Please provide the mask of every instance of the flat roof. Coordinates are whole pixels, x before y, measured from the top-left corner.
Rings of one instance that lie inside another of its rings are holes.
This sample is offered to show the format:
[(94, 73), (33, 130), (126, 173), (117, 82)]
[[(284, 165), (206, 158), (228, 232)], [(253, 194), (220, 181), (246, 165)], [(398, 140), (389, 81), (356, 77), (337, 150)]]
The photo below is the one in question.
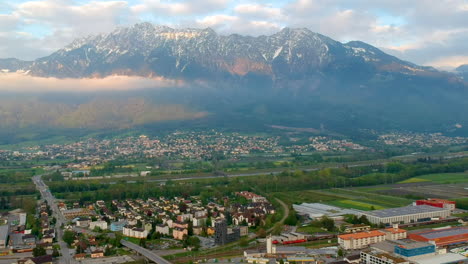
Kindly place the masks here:
[(317, 217), (317, 218), (321, 217), (325, 215), (332, 217), (337, 216), (341, 216), (347, 214), (356, 214), (361, 213), (361, 211), (353, 209), (345, 209), (337, 207), (319, 203), (303, 203), (299, 205), (293, 204), (293, 207), (296, 212), (303, 214), (307, 214), (311, 216), (312, 217)]
[(397, 208), (393, 208), (380, 210), (376, 210), (364, 213), (365, 215), (369, 215), (382, 218), (392, 217), (404, 215), (410, 215), (424, 213), (433, 212), (450, 211), (447, 209), (441, 208), (425, 205), (414, 206), (410, 205), (410, 206), (401, 207)]
[(415, 233), (413, 234), (421, 236), (427, 239), (436, 239), (446, 237), (461, 235), (468, 235), (468, 227), (456, 227), (454, 228), (442, 229), (438, 230), (434, 230), (426, 231)]
[(459, 261), (464, 261), (461, 263), (467, 263), (468, 259), (465, 257), (461, 255), (453, 253), (446, 253), (448, 254), (443, 254), (432, 256), (418, 258), (417, 263), (420, 264), (437, 264), (452, 263), (456, 263)]
[(382, 259), (392, 260), (394, 264), (395, 263), (409, 263), (406, 259), (399, 257), (395, 255), (392, 255), (388, 253), (373, 250), (371, 251), (362, 251), (361, 254), (363, 253), (371, 255), (376, 257)]
[(412, 249), (425, 247), (429, 246), (433, 246), (435, 245), (425, 242), (416, 241), (409, 239), (403, 239), (399, 240), (387, 240), (373, 244), (371, 244), (371, 248), (375, 248), (389, 252), (393, 252), (396, 246), (407, 249)]

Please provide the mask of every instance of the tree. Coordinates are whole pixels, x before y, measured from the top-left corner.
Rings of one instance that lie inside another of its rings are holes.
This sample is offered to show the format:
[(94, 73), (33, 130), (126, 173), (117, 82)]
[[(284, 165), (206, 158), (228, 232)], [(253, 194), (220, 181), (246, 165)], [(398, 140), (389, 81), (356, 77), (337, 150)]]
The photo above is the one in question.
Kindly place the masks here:
[(335, 224), (333, 219), (327, 217), (327, 216), (323, 216), (325, 217), (322, 217), (321, 221), (320, 221), (323, 227), (327, 229), (327, 230), (331, 232), (332, 231), (335, 229)]
[(55, 247), (53, 248), (52, 257), (56, 258), (60, 256), (60, 254), (57, 248)]
[(195, 236), (192, 236), (187, 239), (187, 245), (194, 247), (197, 251), (200, 246), (200, 242), (201, 243), (199, 238)]
[(264, 238), (266, 237), (266, 233), (265, 229), (261, 228), (257, 231), (256, 235), (260, 238)]
[(67, 246), (72, 246), (70, 245), (74, 242), (75, 236), (75, 235), (73, 231), (66, 230), (63, 234), (63, 235), (62, 239), (69, 245)]
[(212, 226), (212, 222), (211, 217), (207, 217), (206, 224), (206, 226), (211, 227)]
[(106, 246), (104, 253), (105, 256), (111, 256), (112, 255), (112, 251), (110, 247), (108, 246)]
[(297, 225), (298, 220), (297, 217), (296, 212), (292, 209), (291, 208), (289, 214), (284, 223), (287, 225), (293, 226)]
[(337, 254), (340, 258), (341, 257), (344, 256), (344, 252), (342, 248), (339, 248)]
[(80, 246), (82, 245), (79, 244), (77, 245), (75, 250), (76, 254), (84, 253), (84, 251), (85, 249)]
[(231, 221), (233, 221), (232, 216), (230, 212), (225, 212), (225, 216), (227, 223), (227, 225), (232, 225), (233, 222)]
[(188, 224), (188, 236), (193, 236), (193, 223), (190, 221)]
[(42, 246), (38, 246), (33, 249), (33, 256), (36, 257), (47, 255), (45, 248), (41, 247)]
[(363, 215), (359, 218), (359, 222), (362, 224), (369, 225), (371, 224), (367, 217), (365, 216), (367, 215)]

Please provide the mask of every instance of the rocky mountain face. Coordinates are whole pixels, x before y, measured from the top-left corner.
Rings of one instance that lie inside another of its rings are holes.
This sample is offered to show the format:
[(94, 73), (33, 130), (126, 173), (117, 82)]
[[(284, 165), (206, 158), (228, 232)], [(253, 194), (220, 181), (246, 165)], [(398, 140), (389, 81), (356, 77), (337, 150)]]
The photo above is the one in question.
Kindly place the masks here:
[[(377, 72), (395, 72), (410, 75), (436, 75), (440, 73), (430, 68), (421, 67), (386, 54), (374, 47), (362, 42), (355, 41), (344, 44), (306, 29), (296, 29), (286, 28), (271, 36), (252, 37), (237, 35), (222, 36), (210, 29), (174, 29), (163, 26), (155, 26), (149, 23), (142, 23), (126, 28), (120, 28), (110, 33), (79, 39), (62, 49), (46, 57), (38, 59), (32, 63), (16, 63), (37, 76), (71, 77), (76, 78), (117, 74), (148, 76), (160, 76), (186, 79), (241, 78), (251, 74), (267, 76), (272, 80), (285, 79), (298, 79), (327, 74), (344, 73), (350, 71), (363, 70), (367, 74), (373, 74)], [(21, 67), (12, 67), (13, 70)]]
[(0, 71), (5, 72), (15, 71), (22, 70), (26, 70), (30, 68), (33, 63), (32, 61), (24, 61), (13, 58), (9, 58), (5, 59), (0, 59)]
[[(228, 119), (235, 126), (241, 123), (288, 125), (298, 127), (323, 127), (342, 132), (360, 128), (381, 129), (400, 129), (430, 131), (452, 131), (455, 124), (468, 127), (467, 105), (468, 93), (467, 83), (457, 75), (438, 71), (430, 67), (422, 67), (387, 54), (368, 44), (358, 41), (342, 43), (307, 29), (296, 29), (286, 28), (273, 35), (255, 37), (236, 35), (222, 36), (210, 29), (173, 29), (168, 27), (142, 23), (129, 27), (117, 29), (110, 33), (80, 39), (46, 57), (30, 62), (14, 60), (0, 60), (0, 69), (15, 71), (23, 70), (34, 76), (68, 78), (103, 77), (113, 75), (129, 75), (183, 80), (189, 87), (158, 91), (144, 97), (158, 105), (184, 105), (199, 112), (209, 113), (211, 125), (225, 125)], [(161, 120), (153, 117), (144, 119), (153, 122)], [(94, 118), (93, 122), (100, 123), (99, 118)], [(113, 123), (118, 123), (117, 113)], [(76, 126), (63, 121), (70, 127)], [(79, 118), (86, 120), (82, 113)]]

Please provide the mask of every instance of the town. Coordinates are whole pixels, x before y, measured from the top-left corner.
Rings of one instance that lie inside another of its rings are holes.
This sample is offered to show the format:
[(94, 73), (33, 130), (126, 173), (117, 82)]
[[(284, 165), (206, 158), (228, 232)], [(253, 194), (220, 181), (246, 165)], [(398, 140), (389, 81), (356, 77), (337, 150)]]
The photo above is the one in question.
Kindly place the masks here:
[[(306, 140), (290, 137), (290, 144), (283, 144), (281, 137), (251, 136), (213, 132), (207, 134), (194, 132), (175, 132), (159, 139), (146, 136), (119, 138), (106, 140), (88, 139), (76, 143), (25, 147), (18, 151), (6, 150), (2, 152), (3, 174), (0, 222), (0, 264), (23, 263), (31, 264), (50, 263), (120, 263), (125, 264), (162, 263), (250, 263), (254, 264), (335, 263), (394, 263), (409, 264), (462, 263), (467, 261), (468, 231), (467, 175), (468, 160), (464, 151), (432, 155), (409, 154), (400, 159), (392, 157), (383, 160), (378, 152), (373, 159), (360, 161), (353, 158), (372, 148), (348, 140), (309, 135)], [(276, 169), (254, 170), (250, 167), (229, 167), (244, 163), (246, 155), (264, 161), (273, 155), (281, 158), (270, 164), (281, 164)], [(384, 145), (404, 144), (409, 136), (388, 134), (376, 140), (386, 140)], [(431, 135), (435, 144), (453, 145), (456, 151), (463, 138), (447, 141), (437, 135)], [(213, 166), (205, 170), (194, 170), (187, 162)], [(227, 156), (233, 162), (228, 166), (219, 166)], [(329, 160), (324, 162), (315, 152), (320, 152)], [(235, 168), (238, 174), (227, 174)], [(309, 165), (297, 169), (298, 164)], [(345, 163), (345, 157), (354, 162)]]
[[(280, 229), (266, 223), (281, 210), (290, 210), (286, 208), (277, 208), (265, 197), (249, 191), (240, 191), (222, 199), (204, 202), (197, 196), (175, 197), (154, 197), (146, 199), (133, 199), (89, 202), (85, 203), (55, 200), (43, 183), (36, 177), (36, 181), (45, 199), (37, 206), (36, 215), (29, 215), (18, 209), (0, 216), (0, 254), (4, 256), (26, 256), (12, 263), (66, 263), (131, 263), (134, 259), (130, 248), (121, 247), (126, 243), (131, 243), (140, 249), (148, 249), (153, 252), (162, 252), (166, 254), (204, 251), (238, 244), (251, 249), (244, 250), (241, 256), (230, 258), (228, 262), (269, 263), (273, 261), (277, 263), (368, 263), (401, 264), (464, 263), (468, 260), (468, 224), (466, 216), (468, 211), (457, 208), (454, 201), (432, 198), (417, 200), (403, 207), (367, 211), (343, 208), (320, 203), (293, 204), (293, 223), (289, 222), (291, 213), (287, 213), (288, 218), (274, 221), (286, 223)], [(310, 227), (314, 226), (314, 232), (302, 232)], [(197, 260), (201, 263), (210, 260)]]
[(119, 157), (130, 158), (149, 158), (190, 159), (199, 160), (206, 159), (219, 154), (231, 157), (237, 157), (250, 154), (272, 154), (299, 153), (311, 151), (332, 151), (343, 152), (349, 150), (365, 150), (365, 147), (345, 139), (335, 139), (323, 136), (306, 137), (302, 142), (298, 142), (301, 138), (292, 136), (288, 137), (288, 144), (281, 144), (279, 136), (259, 135), (242, 135), (238, 133), (225, 133), (214, 131), (192, 132), (177, 131), (161, 137), (149, 137), (144, 135), (133, 137), (106, 139), (101, 140), (92, 138), (67, 144), (58, 144), (30, 146), (17, 150), (0, 150), (0, 160), (9, 161), (34, 160), (40, 159), (49, 160), (75, 160), (76, 164), (69, 163), (69, 167), (81, 167), (98, 165)]

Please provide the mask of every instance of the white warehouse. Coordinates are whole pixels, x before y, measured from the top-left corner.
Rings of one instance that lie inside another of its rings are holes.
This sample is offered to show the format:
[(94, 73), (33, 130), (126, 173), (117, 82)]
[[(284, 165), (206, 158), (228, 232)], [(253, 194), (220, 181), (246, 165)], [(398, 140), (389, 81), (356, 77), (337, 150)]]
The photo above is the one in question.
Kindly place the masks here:
[(361, 213), (361, 215), (365, 215), (371, 223), (376, 224), (402, 224), (420, 222), (429, 220), (432, 218), (446, 218), (451, 215), (451, 211), (448, 209), (440, 208), (424, 205), (417, 206), (408, 206), (396, 208), (377, 210), (366, 212)]

